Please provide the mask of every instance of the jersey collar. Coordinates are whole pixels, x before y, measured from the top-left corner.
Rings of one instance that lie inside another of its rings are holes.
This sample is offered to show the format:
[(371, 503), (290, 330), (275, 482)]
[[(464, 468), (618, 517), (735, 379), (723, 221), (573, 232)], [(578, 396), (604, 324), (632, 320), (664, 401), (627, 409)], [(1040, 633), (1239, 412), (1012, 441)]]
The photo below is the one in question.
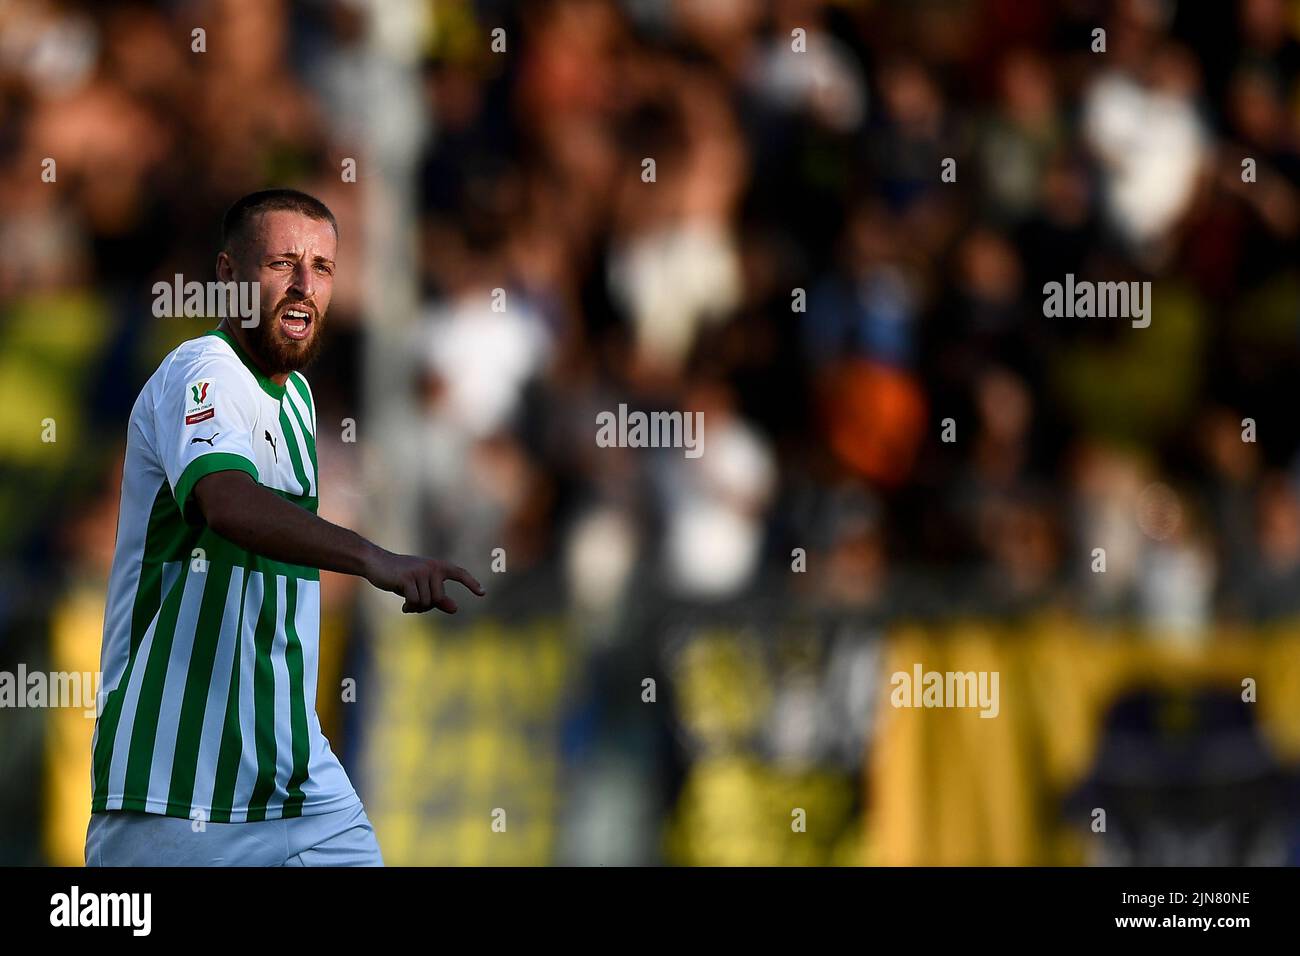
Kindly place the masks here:
[(255, 378), (262, 389), (269, 395), (278, 401), (284, 398), (286, 385), (277, 384), (261, 372), (230, 334), (219, 328), (207, 331), (203, 334), (217, 336), (227, 343)]

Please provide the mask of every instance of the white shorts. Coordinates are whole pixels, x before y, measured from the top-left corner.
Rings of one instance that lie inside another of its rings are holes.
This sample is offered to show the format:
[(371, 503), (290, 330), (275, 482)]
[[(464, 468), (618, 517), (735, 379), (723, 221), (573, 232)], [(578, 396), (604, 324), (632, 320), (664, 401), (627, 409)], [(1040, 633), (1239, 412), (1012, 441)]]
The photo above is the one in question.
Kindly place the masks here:
[(198, 833), (189, 819), (132, 811), (92, 812), (86, 839), (85, 858), (87, 866), (125, 866), (129, 867), (184, 866), (384, 866), (379, 846), (361, 801), (340, 810), (285, 819), (238, 823), (206, 822)]

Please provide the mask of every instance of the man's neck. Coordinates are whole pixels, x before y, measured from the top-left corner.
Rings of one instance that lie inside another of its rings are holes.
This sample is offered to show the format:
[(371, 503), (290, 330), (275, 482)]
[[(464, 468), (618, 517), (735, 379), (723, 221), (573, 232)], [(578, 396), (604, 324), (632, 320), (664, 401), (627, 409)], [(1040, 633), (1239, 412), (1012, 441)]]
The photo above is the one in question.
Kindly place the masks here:
[(254, 350), (250, 347), (249, 343), (240, 330), (226, 318), (222, 319), (217, 329), (223, 331), (234, 339), (249, 358), (268, 379), (278, 385), (284, 386), (289, 376), (289, 372), (283, 372), (272, 374), (265, 368), (261, 359)]

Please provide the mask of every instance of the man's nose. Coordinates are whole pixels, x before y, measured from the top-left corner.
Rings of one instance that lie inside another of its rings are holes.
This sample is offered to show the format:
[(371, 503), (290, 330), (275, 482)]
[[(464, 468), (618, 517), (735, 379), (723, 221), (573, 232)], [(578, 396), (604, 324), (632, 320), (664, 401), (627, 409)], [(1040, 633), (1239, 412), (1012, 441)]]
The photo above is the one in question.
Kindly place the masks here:
[(310, 264), (301, 261), (295, 269), (290, 289), (302, 299), (307, 299), (311, 297), (314, 291), (314, 276)]

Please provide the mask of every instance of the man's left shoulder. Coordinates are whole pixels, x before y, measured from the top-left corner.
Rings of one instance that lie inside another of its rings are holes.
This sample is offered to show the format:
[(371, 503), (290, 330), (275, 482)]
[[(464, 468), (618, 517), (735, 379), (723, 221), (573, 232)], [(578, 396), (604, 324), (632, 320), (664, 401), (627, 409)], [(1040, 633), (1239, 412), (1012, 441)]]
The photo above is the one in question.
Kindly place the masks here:
[(314, 437), (317, 429), (317, 415), (313, 396), (307, 378), (300, 372), (295, 370), (289, 374), (286, 391), (286, 396), (292, 396), (289, 400), (295, 407), (304, 430)]
[(289, 374), (289, 381), (292, 387), (296, 389), (297, 393), (301, 397), (307, 402), (308, 406), (314, 410), (314, 400), (310, 385), (305, 375), (300, 372), (295, 370)]

